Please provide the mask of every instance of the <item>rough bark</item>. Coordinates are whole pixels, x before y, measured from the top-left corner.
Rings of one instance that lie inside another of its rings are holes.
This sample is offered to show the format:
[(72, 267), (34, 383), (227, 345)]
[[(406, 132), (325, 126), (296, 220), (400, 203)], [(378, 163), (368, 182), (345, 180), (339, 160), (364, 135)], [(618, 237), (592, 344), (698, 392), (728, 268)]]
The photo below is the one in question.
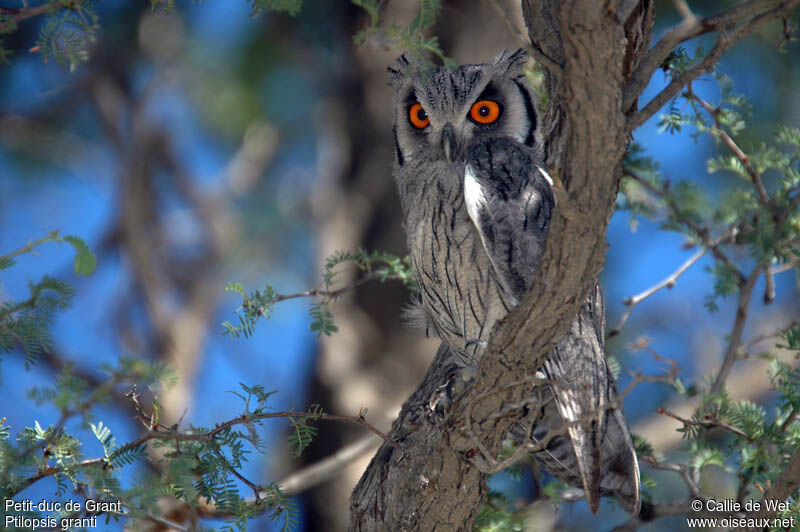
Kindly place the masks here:
[(573, 321), (586, 294), (593, 287), (603, 266), (606, 248), (605, 235), (614, 204), (622, 160), (631, 137), (622, 103), (626, 78), (647, 48), (652, 26), (652, 5), (650, 1), (600, 3), (587, 0), (566, 1), (523, 1), (525, 19), (534, 48), (551, 59), (555, 67), (547, 72), (547, 85), (551, 98), (545, 118), (549, 167), (555, 171), (558, 202), (539, 277), (516, 308), (494, 330), (487, 355), (480, 360), (476, 377), (458, 393), (442, 418), (430, 411), (428, 403), (453, 370), (446, 367), (446, 351), (440, 350), (421, 386), (404, 406), (389, 435), (393, 443), (381, 446), (351, 497), (351, 529), (376, 531), (399, 530), (469, 530), (486, 492), (486, 475), (474, 463), (492, 464), (491, 455), (497, 457), (509, 432), (525, 413), (491, 417), (506, 405), (519, 403), (532, 393), (526, 378), (533, 376), (545, 357)]

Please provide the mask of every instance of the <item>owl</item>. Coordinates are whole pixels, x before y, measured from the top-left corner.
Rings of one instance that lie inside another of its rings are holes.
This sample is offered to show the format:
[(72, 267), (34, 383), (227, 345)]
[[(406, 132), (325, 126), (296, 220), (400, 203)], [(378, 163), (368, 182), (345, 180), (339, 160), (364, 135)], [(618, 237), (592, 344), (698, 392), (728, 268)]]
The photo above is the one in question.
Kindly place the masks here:
[[(420, 289), (419, 320), (428, 334), (437, 336), (456, 354), (458, 364), (474, 367), (483, 353), (494, 324), (514, 307), (534, 278), (545, 246), (551, 215), (556, 207), (551, 179), (543, 166), (543, 145), (535, 95), (522, 71), (528, 59), (524, 51), (511, 52), (503, 51), (489, 64), (464, 65), (453, 69), (418, 70), (403, 55), (388, 68), (389, 82), (396, 91), (394, 126), (395, 158), (393, 173), (399, 194), (412, 266)], [(615, 495), (630, 513), (638, 514), (640, 506), (638, 465), (627, 423), (604, 352), (604, 303), (598, 287), (587, 299), (564, 339), (554, 347), (539, 375), (549, 382), (537, 407), (537, 419), (528, 438), (544, 443), (551, 428), (569, 426), (563, 435), (552, 436), (534, 456), (545, 470), (572, 485), (583, 488), (592, 511), (596, 513), (601, 495)]]

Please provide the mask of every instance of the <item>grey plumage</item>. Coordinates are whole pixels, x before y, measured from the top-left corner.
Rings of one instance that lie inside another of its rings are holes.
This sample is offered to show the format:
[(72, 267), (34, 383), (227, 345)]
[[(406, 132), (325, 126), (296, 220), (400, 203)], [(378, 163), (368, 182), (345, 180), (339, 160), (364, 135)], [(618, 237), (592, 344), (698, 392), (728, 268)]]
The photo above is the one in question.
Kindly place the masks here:
[[(492, 63), (419, 72), (403, 56), (389, 67), (389, 82), (398, 91), (394, 123), (395, 155), (394, 174), (404, 214), (404, 224), (414, 271), (420, 287), (422, 322), (427, 331), (437, 335), (456, 353), (461, 364), (474, 367), (496, 322), (507, 314), (534, 279), (546, 241), (552, 210), (556, 209), (551, 180), (542, 166), (542, 145), (534, 94), (522, 71), (528, 57), (521, 51), (500, 53)], [(533, 454), (548, 472), (567, 482), (584, 488), (591, 509), (596, 512), (599, 495), (615, 494), (630, 513), (639, 513), (639, 469), (622, 407), (616, 403), (617, 391), (604, 354), (604, 308), (599, 286), (584, 304), (565, 338), (556, 346), (541, 371), (552, 383), (542, 394), (552, 399), (543, 402), (530, 438), (540, 442), (549, 431), (569, 423), (566, 435), (552, 438), (545, 449)]]

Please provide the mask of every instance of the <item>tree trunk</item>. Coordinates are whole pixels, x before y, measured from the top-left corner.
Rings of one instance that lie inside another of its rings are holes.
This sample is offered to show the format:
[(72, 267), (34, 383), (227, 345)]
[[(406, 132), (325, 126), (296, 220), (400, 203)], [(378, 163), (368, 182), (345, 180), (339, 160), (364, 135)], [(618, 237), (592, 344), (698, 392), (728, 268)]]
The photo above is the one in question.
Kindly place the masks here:
[(421, 531), (469, 530), (487, 492), (486, 476), (474, 463), (492, 464), (492, 456), (498, 456), (510, 430), (525, 417), (523, 412), (491, 419), (505, 405), (518, 403), (531, 394), (530, 382), (525, 382), (526, 376), (533, 376), (556, 341), (562, 338), (602, 269), (606, 250), (605, 234), (614, 205), (622, 160), (631, 138), (623, 101), (623, 86), (649, 45), (654, 9), (650, 0), (601, 3), (593, 1), (524, 0), (522, 5), (529, 36), (539, 60), (547, 65), (546, 86), (551, 98), (544, 117), (548, 165), (556, 179), (557, 205), (539, 277), (524, 295), (520, 304), (494, 329), (486, 355), (480, 360), (477, 375), (463, 391), (457, 392), (443, 416), (430, 410), (428, 403), (455, 368), (446, 367), (447, 353), (441, 348), (421, 385), (405, 404), (389, 435), (392, 442), (382, 445), (351, 496), (351, 530), (375, 531), (410, 530)]

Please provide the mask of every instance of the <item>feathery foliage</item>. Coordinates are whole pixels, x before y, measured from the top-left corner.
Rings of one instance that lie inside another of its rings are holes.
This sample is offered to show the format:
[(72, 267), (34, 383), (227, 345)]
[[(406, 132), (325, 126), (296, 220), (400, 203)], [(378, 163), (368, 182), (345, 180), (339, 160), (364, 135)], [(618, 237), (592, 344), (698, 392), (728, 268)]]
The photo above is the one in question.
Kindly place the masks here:
[(426, 37), (423, 31), (429, 28), (435, 23), (441, 8), (441, 0), (420, 0), (417, 14), (408, 26), (380, 21), (381, 0), (352, 0), (353, 4), (363, 9), (369, 17), (369, 21), (366, 27), (355, 34), (354, 41), (359, 47), (372, 38), (380, 37), (389, 40), (399, 49), (406, 51), (415, 62), (421, 65), (431, 65), (430, 56), (436, 57), (450, 69), (458, 64), (446, 55), (435, 35)]
[[(100, 27), (100, 20), (97, 10), (97, 0), (47, 0), (39, 6), (29, 6), (24, 2), (20, 9), (5, 9), (0, 12), (0, 35), (14, 33), (18, 28), (17, 21), (37, 16), (42, 18), (36, 43), (29, 51), (41, 53), (45, 62), (52, 59), (72, 72), (79, 66), (89, 60), (93, 46), (97, 40)], [(293, 16), (297, 15), (302, 7), (302, 0), (246, 0), (250, 3), (251, 16), (256, 17), (268, 11), (285, 12)], [(150, 8), (154, 10), (161, 8), (167, 14), (175, 9), (175, 0), (150, 0)], [(14, 51), (2, 46), (4, 41), (0, 40), (0, 65), (9, 63)]]
[[(45, 276), (37, 282), (28, 281), (29, 298), (19, 301), (0, 301), (0, 355), (10, 353), (15, 349), (21, 349), (24, 355), (26, 367), (33, 365), (41, 354), (49, 351), (52, 346), (51, 327), (57, 313), (66, 309), (71, 305), (74, 294), (73, 288), (65, 282), (49, 276)], [(45, 243), (54, 242), (65, 243), (71, 246), (75, 253), (74, 270), (77, 275), (90, 275), (96, 267), (96, 259), (85, 242), (77, 236), (70, 235), (61, 237), (58, 231), (54, 231), (35, 241), (30, 241), (23, 247), (13, 252), (0, 256), (0, 272), (5, 272), (16, 264), (16, 257), (25, 254), (36, 253), (37, 248)]]
[[(339, 295), (367, 281), (376, 280), (382, 283), (389, 280), (401, 282), (410, 292), (415, 293), (418, 289), (412, 271), (409, 256), (402, 258), (387, 253), (377, 252), (370, 253), (360, 249), (356, 251), (338, 251), (326, 259), (323, 274), (324, 289), (316, 289), (294, 294), (278, 294), (269, 283), (261, 291), (255, 290), (248, 294), (239, 282), (228, 282), (225, 290), (238, 293), (242, 298), (242, 304), (235, 310), (239, 321), (237, 326), (228, 321), (223, 322), (223, 335), (229, 335), (235, 339), (252, 337), (259, 318), (269, 319), (276, 303), (301, 297), (313, 297), (317, 299), (310, 305), (309, 314), (311, 319), (310, 330), (318, 336), (329, 336), (338, 330), (331, 308)], [(341, 272), (340, 266), (344, 264), (352, 265), (362, 274), (360, 279), (352, 285), (341, 287), (334, 287), (336, 278)]]
[[(656, 166), (637, 144), (633, 144), (624, 163), (625, 172), (617, 207), (631, 212), (631, 226), (635, 227), (637, 216), (643, 216), (661, 222), (662, 229), (682, 233), (690, 246), (707, 246), (713, 239), (729, 233), (733, 236), (722, 243), (718, 248), (733, 247), (744, 250), (754, 260), (765, 268), (780, 266), (795, 261), (798, 255), (796, 243), (800, 235), (800, 217), (797, 206), (800, 183), (800, 130), (786, 126), (778, 126), (772, 146), (766, 143), (746, 148), (746, 158), (725, 148), (746, 126), (745, 118), (752, 113), (750, 102), (734, 91), (732, 79), (724, 75), (714, 74), (720, 88), (720, 102), (713, 106), (699, 98), (689, 88), (680, 98), (688, 104), (689, 112), (680, 112), (677, 97), (667, 114), (662, 115), (662, 130), (674, 132), (684, 127), (694, 127), (693, 135), (708, 134), (719, 145), (721, 153), (710, 159), (707, 165), (708, 173), (723, 172), (737, 176), (739, 181), (728, 194), (715, 201), (705, 196), (696, 185), (686, 179), (673, 183), (662, 178)], [(737, 293), (743, 281), (737, 267), (718, 258), (710, 271), (713, 276), (713, 292), (707, 296), (706, 307), (713, 312), (718, 311), (718, 300)], [(678, 74), (698, 60), (681, 51), (670, 65), (670, 75)]]

